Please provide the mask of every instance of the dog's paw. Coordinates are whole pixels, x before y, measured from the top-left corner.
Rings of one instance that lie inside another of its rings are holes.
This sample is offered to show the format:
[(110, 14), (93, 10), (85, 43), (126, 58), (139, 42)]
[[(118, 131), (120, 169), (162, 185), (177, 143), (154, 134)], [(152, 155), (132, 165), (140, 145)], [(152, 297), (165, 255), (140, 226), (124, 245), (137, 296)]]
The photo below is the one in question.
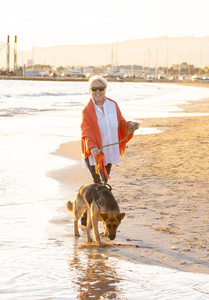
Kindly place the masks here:
[(99, 243), (98, 241), (98, 246), (101, 247), (105, 247), (105, 245), (100, 241)]
[(93, 242), (93, 240), (90, 236), (88, 239), (87, 237), (87, 242)]
[(79, 232), (75, 232), (75, 234), (73, 234), (77, 237), (80, 237), (80, 233)]

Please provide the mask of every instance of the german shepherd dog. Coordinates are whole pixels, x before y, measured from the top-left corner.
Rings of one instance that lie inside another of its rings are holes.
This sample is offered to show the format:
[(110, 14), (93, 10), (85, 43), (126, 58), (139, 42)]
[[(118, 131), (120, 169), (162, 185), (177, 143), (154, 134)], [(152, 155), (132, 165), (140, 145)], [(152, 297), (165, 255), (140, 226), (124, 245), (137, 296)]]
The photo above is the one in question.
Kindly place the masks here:
[(90, 229), (91, 223), (93, 229), (95, 240), (99, 246), (99, 247), (103, 247), (104, 245), (101, 240), (98, 228), (98, 222), (100, 218), (102, 219), (104, 226), (105, 231), (103, 236), (107, 236), (110, 240), (114, 240), (116, 236), (116, 231), (118, 227), (125, 215), (125, 213), (120, 213), (119, 207), (111, 191), (111, 187), (109, 185), (93, 184), (89, 184), (81, 187), (78, 192), (75, 199), (74, 204), (69, 201), (67, 202), (66, 207), (68, 211), (73, 211), (74, 215), (74, 235), (78, 237), (80, 236), (78, 228), (78, 220), (82, 217), (83, 213), (87, 210), (87, 216), (86, 237), (88, 242), (92, 242), (92, 239), (90, 235)]

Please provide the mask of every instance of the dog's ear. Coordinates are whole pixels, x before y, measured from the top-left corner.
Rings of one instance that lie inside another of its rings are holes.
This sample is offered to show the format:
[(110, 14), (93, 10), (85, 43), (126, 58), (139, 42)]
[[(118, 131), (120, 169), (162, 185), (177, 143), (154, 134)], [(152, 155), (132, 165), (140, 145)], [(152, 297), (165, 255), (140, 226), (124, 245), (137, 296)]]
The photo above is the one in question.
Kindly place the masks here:
[(108, 214), (106, 213), (99, 213), (99, 215), (104, 222), (108, 217)]
[(125, 213), (120, 213), (117, 215), (117, 219), (120, 221), (125, 217)]

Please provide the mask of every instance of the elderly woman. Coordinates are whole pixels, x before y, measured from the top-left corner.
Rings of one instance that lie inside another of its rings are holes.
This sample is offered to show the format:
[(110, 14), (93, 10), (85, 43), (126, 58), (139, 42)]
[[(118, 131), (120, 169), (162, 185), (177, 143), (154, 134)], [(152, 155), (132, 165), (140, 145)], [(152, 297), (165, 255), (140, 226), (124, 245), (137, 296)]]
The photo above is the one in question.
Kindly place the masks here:
[[(100, 183), (102, 178), (102, 183), (107, 183), (109, 176), (112, 164), (118, 164), (120, 161), (120, 155), (125, 152), (125, 144), (133, 137), (133, 132), (125, 141), (118, 143), (118, 142), (123, 140), (132, 129), (139, 129), (139, 122), (126, 121), (122, 115), (118, 105), (116, 102), (106, 97), (107, 82), (103, 77), (97, 76), (93, 76), (89, 81), (89, 90), (92, 97), (83, 110), (82, 115), (81, 129), (82, 139), (81, 143), (82, 151), (87, 166), (95, 183)], [(105, 144), (110, 146), (102, 148)], [(115, 143), (117, 144), (111, 145)]]

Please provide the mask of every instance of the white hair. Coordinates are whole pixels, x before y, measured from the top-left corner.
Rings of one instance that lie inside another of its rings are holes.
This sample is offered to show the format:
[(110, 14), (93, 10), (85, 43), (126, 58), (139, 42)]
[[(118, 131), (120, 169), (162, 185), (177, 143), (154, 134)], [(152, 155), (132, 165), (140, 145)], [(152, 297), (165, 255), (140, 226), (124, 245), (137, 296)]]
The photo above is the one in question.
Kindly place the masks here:
[(89, 89), (90, 89), (94, 81), (95, 81), (99, 80), (105, 87), (106, 89), (107, 87), (107, 82), (103, 77), (96, 75), (92, 76), (89, 80)]

